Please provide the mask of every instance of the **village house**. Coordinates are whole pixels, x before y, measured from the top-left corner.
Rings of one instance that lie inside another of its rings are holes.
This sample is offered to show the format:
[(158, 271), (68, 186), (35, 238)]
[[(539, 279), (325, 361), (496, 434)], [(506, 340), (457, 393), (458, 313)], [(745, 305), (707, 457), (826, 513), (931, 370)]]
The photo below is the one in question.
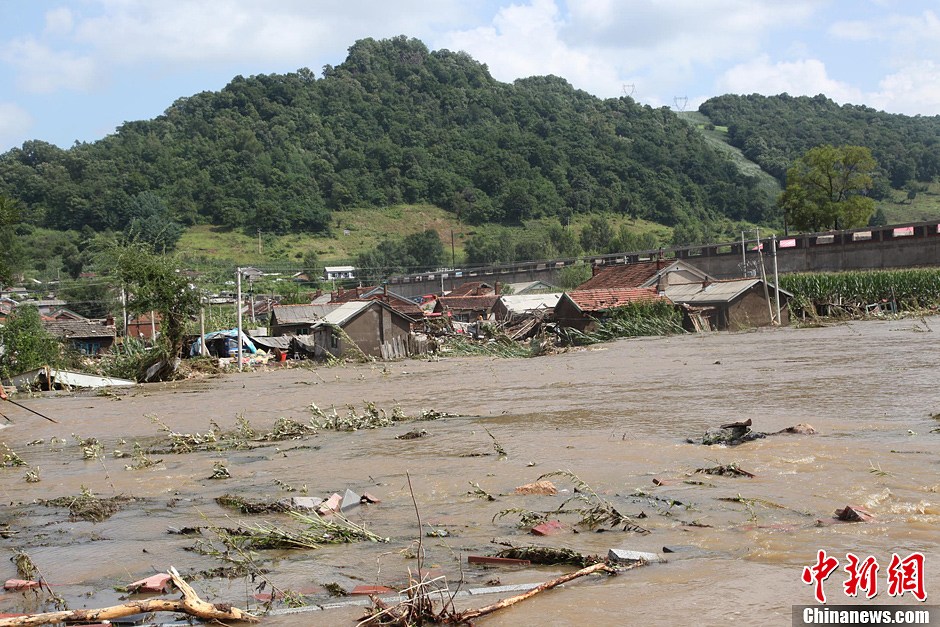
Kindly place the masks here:
[(512, 322), (524, 318), (537, 316), (543, 319), (551, 318), (561, 295), (560, 293), (508, 295), (500, 296), (492, 308), (492, 313), (497, 321), (503, 321)]
[(541, 280), (513, 283), (506, 284), (504, 289), (500, 291), (510, 295), (519, 295), (561, 293), (561, 291), (558, 287)]
[(96, 356), (108, 351), (114, 343), (116, 336), (116, 330), (112, 321), (88, 320), (48, 320), (43, 320), (43, 327), (51, 334), (64, 341), (74, 349), (83, 355)]
[(159, 314), (154, 312), (152, 318), (150, 313), (144, 313), (128, 319), (127, 326), (125, 332), (125, 336), (148, 341), (152, 340), (159, 334), (161, 326), (161, 319)]
[(308, 335), (316, 324), (323, 320), (326, 315), (338, 308), (339, 304), (297, 304), (295, 305), (274, 305), (271, 309), (269, 326), (271, 336), (295, 335)]
[(465, 282), (445, 294), (449, 297), (468, 296), (484, 296), (496, 293), (496, 287), (485, 282)]
[(36, 307), (41, 315), (47, 316), (54, 311), (67, 305), (66, 301), (54, 298), (46, 298), (48, 299), (31, 300), (21, 301), (17, 306), (31, 306)]
[(406, 344), (416, 320), (397, 311), (382, 301), (376, 300), (352, 301), (340, 305), (324, 316), (322, 320), (312, 327), (308, 335), (295, 337), (291, 348), (315, 358), (322, 358), (328, 355), (336, 357), (361, 353), (367, 357), (383, 358), (383, 346), (387, 350), (389, 346)]
[(481, 296), (442, 296), (437, 299), (434, 306), (433, 313), (451, 316), (452, 320), (459, 322), (474, 322), (480, 319), (486, 320), (490, 318), (493, 307), (498, 299), (496, 294)]
[(324, 276), (326, 281), (342, 280), (347, 279), (355, 279), (355, 266), (326, 266), (324, 269)]
[(329, 302), (334, 304), (362, 300), (380, 300), (400, 313), (419, 320), (424, 314), (422, 307), (414, 301), (389, 290), (386, 285), (367, 287), (358, 287), (350, 289), (339, 289), (331, 293)]
[(637, 302), (665, 300), (669, 302), (668, 298), (661, 295), (656, 288), (647, 287), (643, 288), (627, 288), (576, 290), (562, 294), (554, 310), (555, 320), (560, 327), (572, 327), (580, 331), (590, 330), (594, 325), (595, 321), (603, 319), (608, 311)]
[[(771, 325), (776, 314), (775, 287), (757, 278), (687, 283), (682, 284), (670, 283), (665, 289), (665, 294), (676, 304), (685, 306), (687, 326), (702, 330), (737, 330)], [(793, 294), (781, 289), (780, 294), (781, 325), (789, 325), (789, 310), (788, 303)]]
[(670, 261), (662, 259), (635, 263), (606, 266), (593, 266), (592, 277), (577, 287), (578, 290), (625, 288), (658, 287), (661, 292), (668, 283), (686, 283), (706, 281), (714, 279), (694, 266), (682, 260)]
[(86, 320), (86, 317), (71, 310), (66, 308), (61, 308), (51, 312), (43, 318), (60, 321), (67, 320)]

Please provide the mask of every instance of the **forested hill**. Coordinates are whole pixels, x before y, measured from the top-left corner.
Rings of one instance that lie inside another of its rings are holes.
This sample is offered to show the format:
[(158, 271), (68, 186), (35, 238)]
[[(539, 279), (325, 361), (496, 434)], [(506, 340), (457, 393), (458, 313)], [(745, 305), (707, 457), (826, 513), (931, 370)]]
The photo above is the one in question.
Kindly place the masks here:
[(728, 127), (729, 142), (743, 151), (746, 156), (782, 182), (792, 161), (809, 149), (822, 144), (867, 146), (885, 172), (876, 183), (890, 186), (899, 189), (912, 182), (930, 182), (940, 175), (940, 116), (925, 117), (888, 114), (865, 106), (839, 105), (822, 95), (811, 97), (794, 97), (784, 94), (770, 97), (755, 94), (747, 96), (726, 95), (708, 100), (698, 109), (715, 124)]
[(726, 157), (709, 147), (698, 133), (666, 108), (654, 109), (627, 98), (600, 100), (553, 76), (527, 78), (508, 85), (492, 79), (486, 67), (464, 54), (445, 50), (431, 51), (418, 40), (401, 38), (357, 41), (341, 66), (324, 68), (322, 79), (305, 69), (290, 74), (236, 77), (222, 90), (180, 98), (155, 120), (128, 122), (104, 139), (63, 150), (42, 141), (31, 141), (0, 156), (0, 193), (22, 202), (28, 222), (59, 229), (122, 229), (159, 197), (173, 218), (183, 224), (207, 223), (280, 233), (290, 230), (316, 232), (329, 228), (332, 212), (367, 206), (429, 202), (454, 212), (464, 221), (515, 223), (544, 215), (613, 210), (669, 224), (724, 215), (734, 219), (762, 220), (772, 203)]

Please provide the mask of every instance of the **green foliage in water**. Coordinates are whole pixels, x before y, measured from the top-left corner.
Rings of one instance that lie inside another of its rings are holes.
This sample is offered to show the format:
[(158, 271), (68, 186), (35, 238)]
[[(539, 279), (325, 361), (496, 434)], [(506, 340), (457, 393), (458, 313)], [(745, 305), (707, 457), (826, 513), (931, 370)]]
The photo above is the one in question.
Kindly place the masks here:
[(588, 345), (628, 337), (670, 335), (686, 332), (682, 326), (682, 314), (671, 302), (664, 300), (651, 300), (635, 302), (610, 310), (607, 316), (600, 320), (596, 329), (588, 332), (582, 332), (572, 328), (563, 329), (562, 332), (569, 343), (577, 345)]
[(940, 305), (940, 268), (913, 268), (896, 270), (858, 271), (831, 273), (803, 273), (780, 276), (780, 287), (794, 294), (793, 307), (798, 308), (836, 303), (858, 307), (883, 301), (896, 301), (900, 310), (911, 310)]

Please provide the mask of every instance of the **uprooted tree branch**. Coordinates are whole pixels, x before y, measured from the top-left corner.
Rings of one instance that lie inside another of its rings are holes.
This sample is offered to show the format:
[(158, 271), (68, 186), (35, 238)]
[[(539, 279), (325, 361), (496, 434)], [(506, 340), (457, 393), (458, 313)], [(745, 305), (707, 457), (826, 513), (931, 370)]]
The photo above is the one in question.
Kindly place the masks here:
[(237, 608), (227, 604), (215, 604), (202, 600), (191, 586), (182, 578), (174, 567), (170, 567), (168, 572), (177, 588), (182, 592), (182, 599), (149, 599), (129, 602), (104, 608), (67, 610), (0, 619), (0, 627), (25, 627), (69, 622), (96, 622), (129, 616), (140, 613), (161, 612), (184, 613), (205, 620), (219, 621), (258, 622), (258, 618)]

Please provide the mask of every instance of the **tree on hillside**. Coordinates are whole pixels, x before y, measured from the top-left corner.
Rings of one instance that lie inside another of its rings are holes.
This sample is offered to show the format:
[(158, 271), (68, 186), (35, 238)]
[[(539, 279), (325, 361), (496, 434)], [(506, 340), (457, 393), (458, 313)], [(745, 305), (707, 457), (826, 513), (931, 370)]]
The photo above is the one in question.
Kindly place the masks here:
[(174, 249), (183, 232), (183, 227), (172, 218), (165, 202), (157, 195), (151, 192), (143, 192), (134, 199), (131, 205), (131, 219), (124, 231), (125, 236), (131, 241), (146, 243), (156, 252), (168, 252)]
[(795, 229), (816, 231), (828, 228), (849, 228), (866, 225), (874, 210), (874, 200), (865, 194), (873, 186), (873, 174), (879, 166), (868, 148), (860, 146), (840, 146), (823, 145), (810, 149), (790, 167), (787, 173), (787, 186), (777, 203), (783, 209), (786, 222)]
[(14, 225), (19, 222), (20, 211), (18, 202), (0, 195), (0, 284), (11, 280), (16, 262), (19, 241), (13, 231)]
[(584, 251), (588, 253), (604, 253), (609, 252), (610, 245), (615, 236), (614, 232), (608, 221), (602, 216), (592, 216), (588, 224), (583, 227), (581, 231), (580, 240), (581, 245)]
[(432, 270), (442, 266), (445, 258), (444, 248), (437, 231), (433, 229), (426, 229), (425, 231), (411, 234), (401, 239), (384, 239), (374, 248), (359, 255), (356, 262), (359, 277), (367, 282), (374, 283), (391, 275)]

